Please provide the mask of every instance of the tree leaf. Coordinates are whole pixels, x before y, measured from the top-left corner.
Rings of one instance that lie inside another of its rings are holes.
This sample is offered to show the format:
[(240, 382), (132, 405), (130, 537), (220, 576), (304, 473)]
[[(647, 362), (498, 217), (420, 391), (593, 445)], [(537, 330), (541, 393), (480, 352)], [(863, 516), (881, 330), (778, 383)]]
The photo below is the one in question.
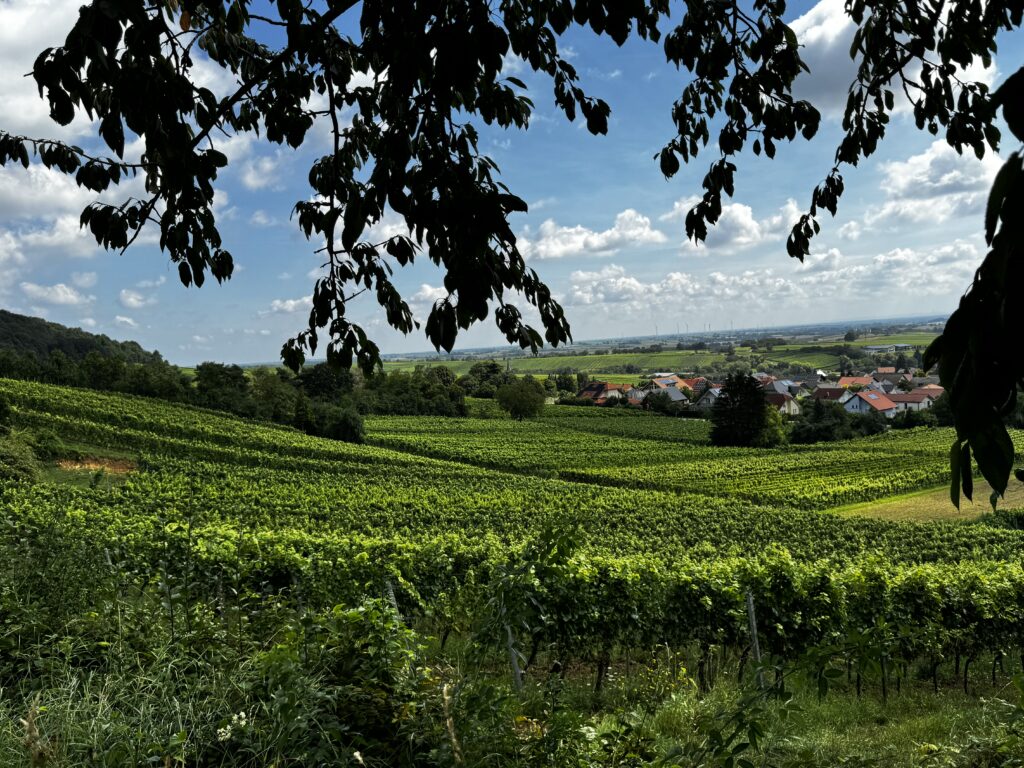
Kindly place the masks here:
[(1002, 166), (996, 176), (989, 194), (985, 216), (985, 232), (986, 242), (991, 245), (995, 234), (1000, 212), (1009, 189), (1016, 183), (1021, 171), (1021, 157), (1015, 152)]

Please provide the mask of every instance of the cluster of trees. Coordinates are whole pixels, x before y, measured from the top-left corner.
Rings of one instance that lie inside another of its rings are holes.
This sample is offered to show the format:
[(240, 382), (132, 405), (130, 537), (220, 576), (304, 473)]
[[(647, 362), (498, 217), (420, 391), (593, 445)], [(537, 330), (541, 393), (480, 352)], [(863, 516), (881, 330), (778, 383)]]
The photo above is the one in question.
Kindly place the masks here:
[(885, 431), (890, 424), (896, 425), (880, 413), (850, 414), (840, 403), (816, 400), (811, 404), (807, 404), (799, 416), (793, 420), (789, 435), (790, 443), (805, 444), (836, 441), (877, 434)]
[(354, 376), (351, 371), (322, 364), (303, 367), (298, 376), (285, 369), (261, 368), (246, 370), (238, 366), (205, 361), (190, 374), (164, 361), (158, 354), (146, 353), (142, 362), (128, 361), (114, 352), (107, 354), (93, 349), (77, 360), (58, 347), (48, 354), (0, 347), (0, 377), (140, 395), (195, 405), (294, 426), (311, 434), (357, 442), (363, 439), (362, 415), (371, 414), (461, 416), (466, 414), (465, 392), (450, 369), (440, 366), (408, 372)]
[(324, 363), (303, 367), (297, 375), (285, 369), (258, 368), (247, 372), (238, 366), (207, 362), (196, 367), (195, 384), (195, 402), (200, 405), (291, 425), (308, 433), (353, 442), (362, 442), (364, 433), (362, 417), (368, 414), (466, 416), (465, 394), (449, 368), (441, 366), (355, 377), (349, 369), (338, 368)]
[(142, 362), (132, 362), (120, 356), (93, 350), (78, 358), (72, 357), (59, 348), (44, 354), (5, 348), (0, 350), (0, 377), (34, 381), (59, 385), (129, 393), (182, 402), (189, 398), (190, 378), (179, 369), (156, 355)]

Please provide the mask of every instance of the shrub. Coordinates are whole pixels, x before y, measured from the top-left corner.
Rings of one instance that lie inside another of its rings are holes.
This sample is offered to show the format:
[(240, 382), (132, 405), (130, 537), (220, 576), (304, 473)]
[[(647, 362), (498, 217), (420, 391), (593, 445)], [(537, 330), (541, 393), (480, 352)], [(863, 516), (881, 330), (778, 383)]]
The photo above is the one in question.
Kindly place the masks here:
[(4, 435), (9, 433), (13, 422), (13, 410), (8, 399), (2, 394), (0, 394), (0, 435)]
[(316, 418), (318, 434), (324, 437), (354, 443), (363, 443), (365, 439), (365, 432), (363, 419), (353, 407), (329, 406), (320, 406), (317, 410)]
[(8, 436), (0, 438), (0, 479), (12, 479), (33, 482), (39, 479), (40, 469), (34, 453), (28, 446), (12, 437)]
[(27, 438), (27, 443), (37, 457), (44, 460), (49, 460), (68, 455), (68, 449), (57, 433), (50, 429), (43, 428), (33, 431)]

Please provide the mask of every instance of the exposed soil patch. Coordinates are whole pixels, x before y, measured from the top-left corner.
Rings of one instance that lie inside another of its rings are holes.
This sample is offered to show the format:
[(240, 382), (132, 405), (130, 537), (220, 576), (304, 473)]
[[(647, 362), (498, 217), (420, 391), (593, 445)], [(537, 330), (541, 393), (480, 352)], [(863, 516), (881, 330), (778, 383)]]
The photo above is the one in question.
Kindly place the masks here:
[(58, 467), (63, 470), (90, 471), (103, 470), (108, 473), (118, 475), (128, 474), (137, 468), (133, 462), (121, 459), (87, 458), (77, 460), (63, 459), (56, 462)]

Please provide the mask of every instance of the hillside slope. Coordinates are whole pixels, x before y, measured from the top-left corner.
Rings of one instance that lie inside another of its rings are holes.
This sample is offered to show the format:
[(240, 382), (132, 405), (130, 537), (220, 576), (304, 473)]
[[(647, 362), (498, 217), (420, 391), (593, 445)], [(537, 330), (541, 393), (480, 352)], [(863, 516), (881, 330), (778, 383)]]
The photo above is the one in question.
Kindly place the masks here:
[(5, 349), (24, 354), (29, 353), (41, 358), (46, 357), (55, 351), (60, 351), (72, 360), (79, 361), (92, 351), (108, 357), (117, 357), (128, 363), (146, 363), (155, 362), (162, 359), (158, 352), (147, 351), (134, 341), (116, 341), (104, 335), (93, 334), (77, 328), (72, 328), (38, 318), (21, 315), (0, 309), (0, 351)]

